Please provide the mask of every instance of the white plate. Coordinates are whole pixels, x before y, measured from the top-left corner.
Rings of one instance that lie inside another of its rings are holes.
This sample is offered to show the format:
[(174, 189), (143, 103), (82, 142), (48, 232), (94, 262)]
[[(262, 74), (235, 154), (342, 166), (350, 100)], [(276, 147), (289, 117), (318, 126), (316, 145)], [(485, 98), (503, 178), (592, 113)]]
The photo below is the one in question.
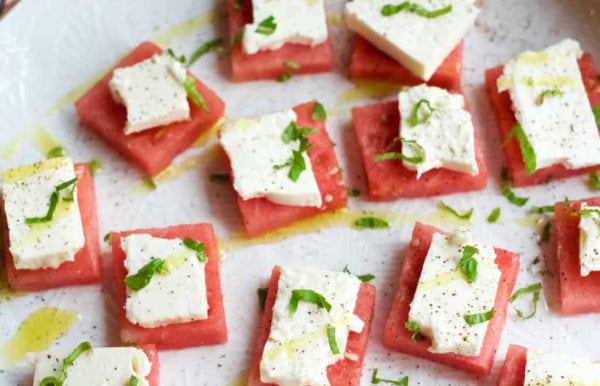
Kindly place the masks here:
[[(363, 384), (369, 384), (372, 368), (380, 368), (380, 375), (392, 378), (409, 375), (411, 385), (494, 385), (508, 345), (513, 343), (600, 358), (600, 332), (597, 315), (563, 318), (547, 310), (543, 303), (533, 320), (518, 321), (511, 306), (492, 375), (481, 379), (447, 367), (389, 351), (381, 345), (382, 328), (395, 292), (401, 259), (408, 242), (414, 221), (419, 218), (449, 229), (458, 223), (437, 213), (438, 198), (394, 201), (390, 203), (369, 203), (359, 198), (350, 198), (349, 207), (354, 211), (365, 209), (389, 213), (394, 219), (392, 229), (380, 231), (357, 231), (340, 225), (286, 238), (276, 243), (250, 244), (238, 249), (230, 238), (242, 228), (230, 187), (208, 183), (207, 175), (223, 169), (214, 159), (213, 143), (188, 151), (175, 161), (197, 165), (178, 176), (161, 182), (153, 193), (140, 190), (141, 173), (98, 138), (79, 128), (72, 101), (100, 74), (142, 40), (154, 40), (181, 53), (188, 53), (205, 41), (225, 34), (226, 18), (221, 3), (204, 0), (151, 1), (141, 0), (23, 0), (0, 24), (0, 169), (40, 160), (44, 155), (34, 144), (43, 126), (78, 160), (102, 159), (103, 168), (96, 178), (101, 235), (109, 231), (203, 221), (213, 222), (226, 256), (221, 271), (229, 337), (227, 345), (161, 352), (161, 385), (217, 385), (236, 384), (247, 369), (259, 319), (255, 291), (266, 282), (274, 264), (307, 264), (326, 269), (340, 269), (347, 263), (355, 272), (376, 274), (377, 304), (363, 375)], [(526, 215), (526, 209), (509, 205), (499, 192), (499, 173), (502, 163), (500, 143), (482, 81), (485, 69), (502, 63), (526, 48), (540, 49), (563, 38), (572, 36), (600, 60), (600, 2), (589, 0), (488, 0), (466, 40), (463, 86), (481, 131), (491, 178), (486, 191), (442, 197), (449, 204), (459, 208), (475, 207), (472, 229), (479, 240), (522, 253), (522, 266), (517, 288), (540, 280), (525, 271), (530, 261), (541, 253), (537, 244), (538, 229), (531, 225), (536, 219)], [(298, 77), (284, 84), (270, 81), (234, 84), (227, 80), (227, 56), (210, 53), (190, 69), (227, 101), (227, 117), (234, 118), (283, 109), (316, 97), (331, 111), (327, 126), (334, 142), (347, 185), (366, 191), (348, 109), (393, 94), (393, 87), (357, 88), (346, 79), (349, 50), (349, 31), (334, 21), (331, 26), (338, 69), (335, 74)], [(43, 305), (77, 311), (82, 317), (55, 345), (72, 348), (83, 340), (91, 340), (94, 345), (118, 345), (117, 309), (111, 285), (108, 248), (104, 244), (105, 274), (104, 284), (44, 291), (0, 302), (0, 346), (10, 339), (26, 316)], [(529, 196), (531, 205), (546, 205), (567, 197), (574, 199), (592, 196), (582, 176), (542, 186), (518, 190), (518, 194)], [(32, 363), (26, 361), (16, 364), (0, 363), (0, 385), (31, 384)], [(502, 222), (490, 226), (484, 219), (495, 206), (502, 206)], [(327, 1), (329, 15), (340, 15), (344, 1)]]

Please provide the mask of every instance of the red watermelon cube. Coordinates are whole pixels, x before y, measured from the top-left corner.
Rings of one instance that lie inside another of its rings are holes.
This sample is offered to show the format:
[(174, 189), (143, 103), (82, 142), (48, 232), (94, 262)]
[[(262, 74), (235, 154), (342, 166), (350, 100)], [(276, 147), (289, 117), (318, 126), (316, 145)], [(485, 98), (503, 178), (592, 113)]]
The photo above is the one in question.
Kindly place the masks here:
[[(344, 359), (328, 367), (327, 373), (331, 386), (359, 386), (361, 378), (363, 361), (365, 356), (374, 309), (375, 299), (375, 287), (367, 283), (362, 283), (359, 291), (354, 313), (365, 322), (364, 327), (361, 333), (350, 332), (348, 339), (346, 352), (357, 354), (357, 360)], [(273, 308), (276, 299), (280, 269), (277, 265), (272, 271), (261, 322), (259, 328), (256, 347), (251, 361), (247, 386), (276, 386), (272, 384), (265, 384), (260, 381), (260, 364), (264, 347), (270, 333)]]
[(445, 233), (434, 227), (416, 222), (413, 232), (411, 242), (403, 260), (403, 264), (398, 283), (398, 289), (385, 325), (383, 336), (383, 344), (387, 347), (411, 355), (442, 363), (460, 369), (484, 376), (490, 372), (501, 336), (502, 329), (505, 323), (508, 301), (511, 295), (519, 270), (519, 255), (511, 252), (496, 248), (496, 263), (501, 272), (501, 276), (494, 307), (494, 317), (490, 320), (480, 355), (476, 356), (467, 356), (451, 353), (432, 353), (427, 350), (432, 342), (428, 339), (420, 341), (411, 339), (412, 332), (405, 328), (405, 324), (408, 319), (411, 304), (416, 290), (423, 265), (434, 233)]
[(101, 260), (94, 180), (90, 172), (89, 164), (75, 164), (75, 171), (77, 178), (77, 199), (80, 210), (85, 240), (85, 246), (76, 253), (74, 262), (65, 262), (56, 268), (36, 269), (37, 270), (16, 269), (12, 255), (9, 249), (9, 236), (5, 217), (3, 214), (2, 227), (4, 238), (4, 253), (7, 271), (8, 283), (13, 290), (37, 291), (57, 287), (88, 284), (100, 281), (102, 274), (102, 264)]
[[(158, 229), (142, 229), (111, 234), (113, 266), (117, 298), (120, 309), (120, 336), (122, 341), (134, 344), (154, 344), (160, 349), (178, 349), (192, 346), (221, 344), (227, 342), (227, 330), (222, 297), (219, 269), (219, 255), (213, 230), (212, 225), (206, 224), (181, 225)], [(124, 280), (127, 274), (124, 264), (126, 256), (121, 246), (121, 239), (131, 234), (145, 234), (168, 239), (189, 237), (206, 245), (207, 262), (205, 268), (206, 291), (209, 308), (207, 319), (188, 322), (171, 324), (154, 328), (146, 328), (133, 324), (127, 319), (125, 307), (126, 297), (126, 288)]]
[[(559, 164), (540, 169), (531, 174), (527, 174), (519, 145), (516, 139), (504, 144), (503, 149), (507, 166), (513, 185), (519, 187), (539, 184), (547, 182), (550, 178), (559, 179), (587, 173), (593, 170), (600, 170), (600, 166), (575, 169), (568, 169)], [(502, 143), (506, 140), (511, 130), (517, 123), (512, 107), (512, 101), (508, 90), (500, 93), (497, 86), (497, 79), (503, 74), (503, 66), (487, 69), (485, 75), (486, 87), (488, 91)], [(586, 90), (592, 108), (600, 105), (600, 82), (597, 77), (595, 65), (591, 54), (584, 54), (579, 61), (579, 65)]]
[(525, 372), (527, 360), (527, 348), (517, 345), (510, 345), (502, 368), (499, 381), (497, 386), (523, 386), (525, 378)]
[[(147, 175), (155, 175), (168, 167), (176, 156), (187, 148), (200, 136), (221, 120), (224, 114), (225, 103), (208, 87), (196, 79), (196, 88), (206, 101), (208, 112), (190, 102), (190, 119), (185, 121), (177, 122), (134, 134), (126, 135), (124, 129), (127, 118), (127, 112), (124, 106), (115, 102), (112, 97), (109, 85), (112, 74), (112, 70), (76, 102), (76, 109), (82, 126), (96, 133), (123, 155), (130, 159), (142, 169)], [(131, 66), (163, 52), (162, 48), (151, 42), (143, 42), (117, 64), (115, 68)]]
[[(394, 59), (383, 52), (363, 38), (358, 35), (354, 35), (352, 45), (352, 49), (350, 69), (350, 79), (363, 79), (378, 80), (408, 85), (413, 85), (424, 83), (422, 79), (416, 76), (409, 70)], [(461, 42), (446, 58), (427, 83), (431, 85), (453, 90), (460, 90), (461, 86), (462, 58), (463, 52), (463, 43)]]
[(367, 180), (369, 196), (370, 200), (381, 201), (392, 200), (401, 197), (411, 198), (422, 197), (484, 189), (487, 182), (487, 169), (484, 162), (481, 148), (476, 129), (475, 136), (475, 151), (479, 174), (474, 176), (464, 173), (441, 168), (431, 170), (416, 179), (417, 172), (404, 168), (401, 161), (394, 160), (379, 162), (374, 161), (375, 156), (390, 150), (389, 146), (399, 134), (399, 128), (400, 116), (397, 101), (393, 101), (352, 108), (352, 115), (355, 133), (361, 152), (363, 165)]
[[(285, 73), (298, 74), (308, 74), (332, 71), (334, 67), (334, 59), (330, 37), (324, 42), (314, 47), (306, 45), (288, 43), (276, 50), (266, 50), (250, 55), (243, 53), (242, 42), (235, 38), (243, 29), (244, 25), (253, 22), (251, 0), (227, 0), (227, 6), (229, 18), (229, 35), (233, 45), (230, 54), (231, 67), (233, 80), (239, 82), (267, 79), (274, 80)], [(299, 65), (291, 67), (284, 63), (293, 63)]]

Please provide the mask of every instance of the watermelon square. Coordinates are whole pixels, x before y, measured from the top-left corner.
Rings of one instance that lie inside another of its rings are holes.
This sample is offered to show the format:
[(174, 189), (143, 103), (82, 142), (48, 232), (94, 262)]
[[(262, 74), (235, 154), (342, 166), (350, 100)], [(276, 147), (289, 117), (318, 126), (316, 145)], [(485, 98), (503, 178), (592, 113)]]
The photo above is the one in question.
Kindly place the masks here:
[(66, 262), (55, 268), (29, 270), (25, 269), (16, 269), (13, 257), (9, 249), (9, 231), (7, 227), (6, 219), (3, 209), (2, 229), (5, 261), (9, 286), (14, 290), (35, 291), (65, 286), (90, 284), (100, 281), (102, 274), (102, 264), (100, 251), (99, 236), (94, 180), (90, 172), (88, 164), (79, 163), (75, 165), (75, 171), (77, 178), (77, 198), (80, 211), (85, 241), (84, 247), (75, 254), (75, 260)]
[(461, 89), (462, 58), (463, 54), (463, 42), (453, 49), (433, 75), (427, 82), (416, 76), (409, 70), (394, 59), (376, 47), (359, 35), (355, 34), (352, 41), (352, 48), (350, 68), (350, 79), (359, 79), (377, 80), (409, 85), (414, 85), (425, 83), (435, 86), (457, 91)]
[(525, 373), (527, 361), (527, 348), (520, 346), (511, 344), (507, 352), (504, 363), (501, 370), (498, 386), (523, 386), (525, 379)]
[(312, 113), (315, 101), (299, 105), (293, 108), (297, 116), (297, 126), (317, 129), (313, 133), (306, 135), (312, 147), (307, 151), (321, 195), (323, 204), (320, 208), (293, 206), (276, 204), (264, 198), (259, 198), (244, 200), (236, 193), (236, 199), (247, 234), (252, 237), (325, 212), (345, 207), (347, 203), (347, 192), (344, 185), (332, 143), (326, 131), (325, 122), (313, 120)]
[(169, 166), (174, 158), (180, 153), (192, 145), (196, 139), (220, 121), (224, 114), (225, 105), (215, 92), (196, 79), (196, 88), (206, 101), (208, 112), (190, 102), (190, 119), (185, 121), (177, 122), (134, 134), (126, 135), (124, 129), (127, 118), (127, 112), (124, 106), (115, 102), (110, 91), (109, 84), (114, 68), (131, 66), (164, 52), (161, 48), (152, 42), (143, 42), (123, 59), (101, 80), (81, 97), (76, 103), (76, 109), (82, 126), (97, 134), (123, 155), (131, 160), (148, 175), (156, 175)]
[(398, 290), (393, 301), (389, 315), (384, 327), (383, 344), (387, 347), (411, 355), (438, 362), (479, 375), (486, 375), (490, 372), (501, 336), (502, 329), (505, 323), (508, 303), (519, 271), (519, 255), (511, 252), (496, 248), (496, 263), (501, 272), (501, 276), (494, 307), (494, 316), (489, 322), (481, 353), (477, 356), (466, 356), (453, 353), (432, 353), (427, 350), (432, 343), (428, 338), (421, 341), (411, 339), (412, 332), (405, 328), (405, 324), (408, 319), (411, 303), (416, 290), (423, 265), (434, 233), (445, 233), (437, 228), (417, 222), (413, 230), (411, 242), (404, 257), (403, 264), (398, 283)]
[(600, 196), (582, 200), (556, 203), (554, 207), (555, 221), (553, 229), (556, 248), (556, 263), (558, 275), (558, 309), (561, 314), (567, 315), (600, 312), (600, 272), (592, 272), (586, 277), (580, 276), (579, 246), (580, 233), (579, 228), (579, 216), (571, 214), (577, 212), (584, 202), (591, 206), (600, 206)]
[[(361, 333), (350, 332), (348, 338), (346, 352), (357, 354), (357, 360), (343, 359), (328, 367), (327, 373), (331, 386), (360, 386), (363, 363), (365, 357), (375, 302), (375, 287), (367, 283), (362, 283), (359, 291), (354, 313), (364, 321), (364, 327)], [(251, 360), (247, 386), (275, 386), (272, 384), (267, 384), (260, 381), (260, 363), (265, 345), (270, 333), (273, 308), (276, 298), (280, 273), (280, 267), (276, 266), (273, 270), (269, 284), (263, 312), (258, 333), (256, 347)]]
[[(520, 147), (515, 138), (506, 143), (503, 148), (507, 168), (512, 179), (513, 186), (519, 187), (535, 185), (547, 182), (550, 179), (559, 179), (566, 178), (587, 173), (594, 170), (600, 170), (600, 166), (596, 166), (576, 169), (568, 169), (559, 164), (539, 169), (531, 174), (527, 174)], [(486, 70), (485, 75), (485, 82), (495, 116), (501, 142), (504, 144), (512, 129), (517, 123), (512, 107), (512, 101), (508, 91), (498, 92), (497, 79), (502, 75), (504, 67), (500, 66)], [(591, 55), (587, 52), (579, 60), (579, 65), (586, 90), (592, 108), (600, 105), (600, 82), (597, 77), (595, 64)]]
[(416, 171), (412, 171), (405, 168), (400, 161), (394, 160), (379, 162), (374, 162), (374, 157), (379, 154), (390, 151), (390, 145), (399, 134), (399, 128), (400, 117), (397, 100), (352, 108), (352, 117), (355, 133), (359, 146), (367, 180), (369, 199), (376, 201), (394, 200), (400, 197), (408, 198), (423, 197), (485, 189), (487, 182), (487, 169), (484, 162), (481, 148), (478, 137), (477, 128), (475, 132), (475, 151), (479, 174), (474, 176), (464, 173), (442, 168), (433, 169), (425, 173), (417, 180)]
[[(252, 0), (227, 0), (227, 7), (229, 18), (229, 35), (233, 45), (230, 52), (232, 79), (237, 82), (241, 82), (265, 79), (274, 80), (286, 73), (296, 74), (309, 74), (333, 71), (334, 67), (334, 57), (330, 37), (324, 42), (314, 47), (306, 45), (289, 43), (276, 50), (266, 50), (250, 55), (244, 53), (241, 40), (236, 38), (245, 25), (253, 22), (252, 9)], [(294, 63), (293, 67), (285, 64), (286, 63)]]
[[(215, 345), (225, 343), (227, 339), (227, 330), (221, 289), (219, 268), (220, 264), (218, 251), (212, 225), (204, 223), (200, 224), (180, 225), (163, 228), (141, 229), (111, 234), (113, 267), (117, 300), (120, 310), (120, 336), (122, 341), (134, 344), (154, 344), (159, 349), (175, 349), (203, 345)], [(146, 328), (133, 324), (127, 320), (125, 306), (127, 293), (124, 280), (127, 275), (127, 271), (124, 265), (126, 256), (121, 246), (122, 238), (132, 234), (149, 234), (154, 237), (173, 239), (177, 238), (182, 239), (189, 237), (206, 245), (207, 262), (205, 268), (206, 293), (209, 307), (207, 319), (181, 323), (175, 323), (153, 328)]]

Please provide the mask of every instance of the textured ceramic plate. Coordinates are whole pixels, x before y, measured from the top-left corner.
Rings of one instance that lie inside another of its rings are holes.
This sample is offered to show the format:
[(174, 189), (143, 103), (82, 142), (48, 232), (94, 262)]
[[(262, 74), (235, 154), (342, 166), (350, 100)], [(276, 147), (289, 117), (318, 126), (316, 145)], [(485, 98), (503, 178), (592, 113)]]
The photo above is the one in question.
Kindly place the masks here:
[[(499, 139), (482, 82), (485, 68), (501, 64), (524, 49), (537, 49), (571, 36), (600, 60), (600, 2), (592, 0), (486, 0), (476, 25), (467, 36), (463, 85), (482, 136), (491, 177), (486, 191), (442, 197), (445, 202), (457, 208), (476, 208), (472, 223), (462, 223), (440, 213), (436, 207), (441, 198), (408, 200), (375, 204), (358, 197), (349, 200), (349, 212), (268, 238), (250, 241), (238, 236), (242, 227), (230, 187), (208, 182), (208, 174), (224, 171), (215, 156), (214, 137), (179, 156), (169, 174), (160, 176), (156, 190), (147, 189), (138, 170), (97, 138), (80, 129), (72, 102), (114, 63), (142, 40), (153, 40), (180, 53), (188, 53), (205, 41), (224, 34), (226, 21), (222, 3), (203, 0), (151, 1), (139, 0), (23, 0), (0, 23), (0, 169), (42, 159), (53, 137), (76, 160), (100, 159), (103, 166), (96, 179), (101, 235), (109, 231), (172, 224), (212, 221), (220, 240), (224, 258), (221, 274), (230, 338), (227, 345), (161, 352), (161, 385), (241, 385), (254, 344), (259, 318), (255, 290), (266, 282), (274, 264), (303, 264), (340, 271), (347, 263), (353, 272), (376, 274), (377, 306), (364, 368), (363, 384), (369, 384), (372, 369), (379, 368), (380, 375), (395, 379), (408, 374), (411, 385), (494, 385), (508, 344), (515, 343), (600, 358), (600, 333), (597, 315), (566, 318), (557, 316), (547, 305), (553, 301), (552, 279), (545, 276), (546, 292), (534, 319), (519, 321), (511, 306), (492, 375), (480, 379), (444, 366), (388, 351), (381, 344), (382, 328), (396, 289), (396, 280), (414, 221), (419, 220), (449, 229), (455, 226), (471, 226), (477, 239), (521, 253), (522, 266), (517, 287), (542, 280), (526, 270), (536, 256), (544, 256), (537, 242), (544, 219), (511, 205), (499, 194), (499, 174), (502, 163)], [(266, 82), (235, 84), (228, 81), (227, 54), (212, 53), (203, 57), (190, 69), (225, 99), (229, 119), (259, 114), (285, 108), (317, 98), (329, 109), (328, 125), (348, 186), (365, 191), (365, 184), (350, 119), (350, 107), (392, 97), (397, 88), (391, 85), (348, 82), (349, 34), (340, 19), (344, 1), (326, 1), (337, 60), (337, 73), (295, 78), (286, 83)], [(71, 328), (51, 345), (70, 348), (87, 339), (95, 345), (119, 345), (116, 308), (109, 267), (108, 246), (104, 244), (105, 278), (103, 284), (16, 295), (0, 288), (0, 348), (9, 344), (28, 315), (45, 306), (74, 312), (80, 316)], [(565, 198), (581, 198), (595, 195), (587, 187), (583, 176), (517, 191), (519, 195), (529, 196), (531, 205), (546, 205)], [(31, 356), (20, 361), (9, 360), (6, 349), (0, 368), (0, 385), (30, 385), (32, 371)], [(390, 220), (392, 228), (379, 231), (358, 231), (346, 226), (359, 211), (371, 211)], [(491, 209), (502, 207), (501, 222), (489, 226), (485, 220)]]

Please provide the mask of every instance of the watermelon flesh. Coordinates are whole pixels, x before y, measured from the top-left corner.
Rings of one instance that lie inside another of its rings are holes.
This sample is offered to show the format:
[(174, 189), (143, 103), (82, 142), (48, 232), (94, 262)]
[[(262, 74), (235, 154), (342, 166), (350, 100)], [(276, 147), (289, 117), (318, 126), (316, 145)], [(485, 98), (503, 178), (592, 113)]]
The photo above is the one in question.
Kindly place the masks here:
[(523, 386), (525, 379), (525, 372), (527, 360), (527, 348), (517, 345), (510, 345), (502, 368), (499, 381), (497, 386)]
[(150, 373), (146, 377), (147, 381), (148, 379), (149, 386), (159, 386), (160, 363), (159, 362), (158, 352), (155, 346), (151, 344), (146, 344), (148, 345), (144, 345), (137, 347), (142, 350), (143, 350), (152, 365)]

